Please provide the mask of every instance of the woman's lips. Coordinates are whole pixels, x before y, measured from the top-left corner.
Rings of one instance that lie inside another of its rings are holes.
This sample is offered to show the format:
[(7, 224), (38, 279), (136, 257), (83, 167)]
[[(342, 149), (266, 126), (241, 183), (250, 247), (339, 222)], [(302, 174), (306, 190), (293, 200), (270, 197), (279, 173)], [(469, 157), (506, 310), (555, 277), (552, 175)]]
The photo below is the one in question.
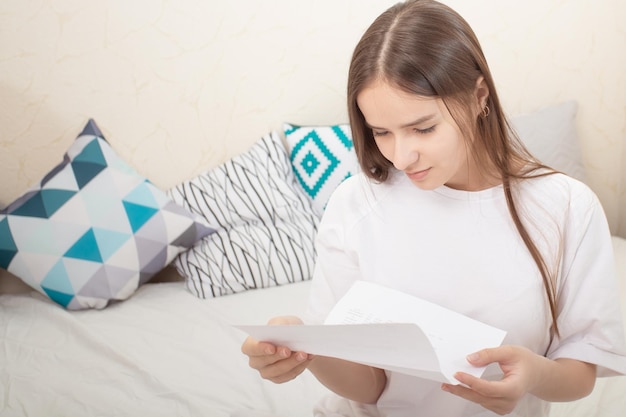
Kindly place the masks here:
[(428, 174), (431, 168), (427, 168), (427, 169), (422, 170), (409, 173), (407, 172), (406, 174), (410, 179), (415, 181), (419, 181), (425, 178)]

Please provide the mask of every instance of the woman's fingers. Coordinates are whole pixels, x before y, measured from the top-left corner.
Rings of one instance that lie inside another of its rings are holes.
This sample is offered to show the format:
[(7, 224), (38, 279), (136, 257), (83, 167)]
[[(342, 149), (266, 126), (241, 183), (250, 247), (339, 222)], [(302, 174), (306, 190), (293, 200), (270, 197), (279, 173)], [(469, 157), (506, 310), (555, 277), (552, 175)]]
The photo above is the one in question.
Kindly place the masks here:
[(473, 366), (485, 366), (492, 363), (497, 363), (503, 372), (502, 379), (493, 381), (480, 378), (461, 372), (456, 373), (455, 377), (462, 385), (443, 384), (442, 389), (460, 397), (479, 404), (488, 409), (499, 414), (506, 414), (511, 412), (518, 402), (529, 389), (529, 375), (533, 375), (537, 355), (524, 348), (506, 345), (501, 347), (484, 349), (469, 355), (467, 359)]
[(247, 337), (241, 347), (242, 353), (248, 356), (253, 357), (272, 355), (276, 353), (276, 348), (273, 344), (259, 341), (251, 337)]
[(311, 360), (307, 354), (302, 352), (293, 352), (288, 358), (280, 360), (259, 370), (262, 377), (276, 383), (281, 383), (289, 381), (295, 378), (305, 370)]
[[(249, 357), (249, 366), (254, 369), (258, 370), (262, 377), (276, 383), (281, 383), (293, 379), (305, 370), (313, 356), (303, 352), (293, 352), (288, 348), (284, 346), (277, 346), (271, 343), (257, 340), (251, 337), (247, 337), (241, 347), (241, 352)], [(302, 320), (294, 316), (282, 316), (273, 318), (267, 323), (271, 325), (297, 325), (302, 324)]]
[(459, 387), (476, 392), (482, 396), (493, 397), (498, 397), (506, 395), (506, 384), (501, 381), (491, 381), (479, 378), (463, 372), (459, 372), (454, 375), (459, 382), (466, 387), (459, 385)]

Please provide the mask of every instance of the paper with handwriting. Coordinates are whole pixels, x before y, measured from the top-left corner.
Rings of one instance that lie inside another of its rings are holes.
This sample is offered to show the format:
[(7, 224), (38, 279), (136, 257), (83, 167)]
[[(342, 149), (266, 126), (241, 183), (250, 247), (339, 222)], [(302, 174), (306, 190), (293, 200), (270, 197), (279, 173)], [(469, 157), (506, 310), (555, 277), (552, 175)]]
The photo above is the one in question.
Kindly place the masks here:
[(485, 367), (472, 367), (466, 360), (466, 355), (484, 348), (499, 346), (503, 342), (506, 332), (422, 299), (371, 282), (357, 281), (331, 311), (323, 325), (239, 325), (235, 326), (257, 339), (288, 347), (293, 351), (302, 351), (313, 354), (343, 359), (441, 382), (459, 383), (453, 376), (455, 372), (462, 371), (478, 377), (482, 376)]

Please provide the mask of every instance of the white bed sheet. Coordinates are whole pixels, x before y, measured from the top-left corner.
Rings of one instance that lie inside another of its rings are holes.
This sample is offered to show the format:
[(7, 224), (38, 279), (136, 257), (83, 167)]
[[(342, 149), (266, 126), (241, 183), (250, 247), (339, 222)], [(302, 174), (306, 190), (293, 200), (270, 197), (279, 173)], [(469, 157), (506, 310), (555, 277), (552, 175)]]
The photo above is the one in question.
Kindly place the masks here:
[[(230, 324), (259, 324), (276, 315), (301, 313), (305, 303), (309, 282), (255, 291), (208, 300), (199, 300), (186, 291), (181, 282), (144, 285), (131, 299), (99, 311), (67, 312), (35, 292), (0, 296), (0, 416), (204, 416), (211, 417), (234, 416), (263, 416), (286, 417), (311, 416), (313, 404), (328, 391), (308, 372), (290, 383), (278, 385), (263, 380), (249, 367), (240, 347), (245, 335)], [(556, 404), (551, 414), (555, 417), (623, 417), (626, 413), (626, 377), (599, 379), (592, 395), (577, 402)], [(613, 238), (621, 285), (621, 295), (626, 307), (626, 239)]]
[(298, 312), (309, 283), (302, 283), (209, 300), (198, 300), (179, 283), (146, 284), (130, 299), (101, 311), (68, 312), (49, 302), (36, 292), (0, 297), (0, 360), (3, 366), (0, 375), (0, 416), (230, 416), (237, 411), (252, 410), (283, 416), (309, 415), (312, 398), (321, 396), (323, 388), (313, 377), (303, 378), (280, 386), (260, 379), (257, 373), (249, 368), (240, 347), (245, 335), (231, 327), (230, 323), (263, 323), (273, 315)]

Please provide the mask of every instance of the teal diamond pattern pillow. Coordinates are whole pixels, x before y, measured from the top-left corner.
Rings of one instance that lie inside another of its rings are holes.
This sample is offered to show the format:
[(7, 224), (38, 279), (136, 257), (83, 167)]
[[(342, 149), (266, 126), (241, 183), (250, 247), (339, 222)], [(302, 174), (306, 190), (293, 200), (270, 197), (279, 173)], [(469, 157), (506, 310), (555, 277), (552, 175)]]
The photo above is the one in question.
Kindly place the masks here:
[(215, 231), (205, 220), (172, 201), (166, 194), (120, 159), (104, 138), (94, 121), (90, 120), (83, 131), (67, 151), (62, 162), (54, 168), (35, 186), (0, 212), (0, 265), (55, 302), (68, 309), (105, 308), (110, 302), (127, 299), (140, 286), (170, 263), (177, 255), (191, 247), (202, 238)]
[(344, 180), (357, 172), (359, 168), (351, 137), (349, 124), (341, 124), (326, 126), (301, 126), (285, 123), (283, 127), (293, 169), (300, 185), (312, 200), (314, 209), (318, 215), (322, 214), (328, 200), (335, 188)]

